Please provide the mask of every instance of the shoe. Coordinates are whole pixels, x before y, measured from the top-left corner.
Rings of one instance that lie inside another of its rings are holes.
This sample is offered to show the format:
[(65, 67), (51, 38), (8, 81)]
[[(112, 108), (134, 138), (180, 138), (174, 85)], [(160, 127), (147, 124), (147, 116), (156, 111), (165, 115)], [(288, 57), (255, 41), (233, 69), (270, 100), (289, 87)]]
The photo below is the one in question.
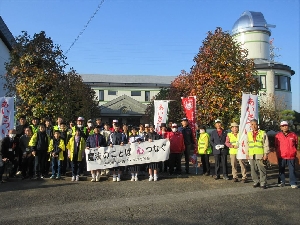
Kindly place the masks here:
[(254, 185), (253, 183), (253, 188), (259, 187), (261, 185), (259, 183), (255, 183)]
[(137, 176), (135, 176), (134, 180), (137, 181), (139, 180)]
[(158, 179), (158, 177), (156, 176), (154, 176), (154, 181), (157, 181)]
[(296, 189), (299, 187), (296, 185), (291, 185), (291, 188)]
[(153, 181), (153, 176), (149, 176), (149, 181)]
[(267, 186), (265, 185), (260, 186), (261, 189), (267, 189)]
[(215, 174), (214, 179), (216, 180), (220, 179), (220, 176), (216, 176)]
[(57, 180), (61, 179), (61, 176), (57, 176), (56, 179)]
[(278, 187), (284, 187), (285, 185), (285, 183), (282, 183), (278, 184)]
[(53, 175), (49, 178), (51, 179), (55, 179), (55, 175)]
[(203, 174), (203, 176), (207, 176), (211, 175), (207, 172)]
[(120, 182), (121, 180), (118, 176), (116, 179), (117, 182)]
[(117, 180), (117, 178), (115, 177), (113, 177), (113, 182), (116, 182)]
[(79, 175), (76, 176), (76, 181), (79, 181)]
[(91, 182), (95, 182), (96, 181), (94, 177), (93, 179), (92, 177)]
[(242, 183), (247, 183), (248, 182), (246, 178), (243, 178), (242, 181)]
[(99, 182), (100, 180), (100, 174), (96, 175), (96, 182)]
[(75, 181), (75, 176), (72, 176), (72, 177), (71, 181)]
[(19, 175), (23, 172), (20, 171), (19, 170), (16, 174), (17, 175)]
[(229, 177), (227, 176), (223, 176), (224, 181), (225, 180), (229, 180)]
[(135, 181), (135, 177), (133, 175), (131, 178), (131, 181)]
[(238, 178), (233, 178), (233, 182), (239, 182)]

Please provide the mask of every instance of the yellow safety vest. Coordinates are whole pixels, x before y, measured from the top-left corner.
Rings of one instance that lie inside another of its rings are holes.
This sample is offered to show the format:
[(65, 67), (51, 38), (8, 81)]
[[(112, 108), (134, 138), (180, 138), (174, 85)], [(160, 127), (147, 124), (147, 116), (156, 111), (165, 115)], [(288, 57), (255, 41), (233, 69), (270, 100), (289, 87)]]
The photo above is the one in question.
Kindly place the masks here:
[(212, 152), (212, 150), (210, 144), (210, 137), (208, 133), (204, 133), (200, 134), (198, 141), (198, 154), (204, 154), (205, 149), (206, 150), (206, 154), (211, 154)]
[[(236, 137), (233, 133), (229, 133), (226, 135), (228, 135), (230, 142), (231, 145), (236, 145), (238, 141), (239, 137), (239, 135), (238, 133)], [(236, 155), (238, 150), (239, 149), (233, 148), (229, 148), (229, 154), (232, 155)]]
[(254, 155), (259, 154), (263, 155), (264, 153), (263, 139), (265, 132), (261, 130), (259, 130), (259, 131), (256, 138), (256, 142), (254, 142), (253, 137), (252, 131), (251, 131), (247, 133), (248, 139), (249, 151), (248, 149), (249, 155)]

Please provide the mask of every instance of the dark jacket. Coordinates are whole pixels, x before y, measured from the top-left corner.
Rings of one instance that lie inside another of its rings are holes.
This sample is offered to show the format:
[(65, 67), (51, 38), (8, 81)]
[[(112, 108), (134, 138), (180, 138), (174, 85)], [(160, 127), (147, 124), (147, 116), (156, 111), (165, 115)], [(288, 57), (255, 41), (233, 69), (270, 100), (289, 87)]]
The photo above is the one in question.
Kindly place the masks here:
[(7, 158), (11, 161), (13, 161), (15, 157), (19, 157), (21, 153), (20, 152), (19, 144), (19, 140), (16, 136), (14, 139), (12, 139), (9, 137), (5, 137), (2, 141), (2, 158)]
[[(227, 131), (223, 130), (221, 136), (219, 136), (217, 130), (213, 130), (211, 133), (210, 138), (210, 143), (212, 147), (213, 151), (213, 154), (216, 155), (220, 154), (227, 155), (228, 153), (228, 148), (225, 144), (227, 135)], [(224, 148), (222, 149), (217, 150), (215, 147), (217, 145), (224, 145)]]
[(110, 144), (115, 145), (120, 145), (122, 142), (124, 145), (125, 139), (125, 137), (123, 133), (119, 132), (114, 132), (112, 133), (111, 133), (107, 144), (110, 145)]
[(100, 147), (104, 147), (106, 146), (106, 142), (104, 136), (100, 134), (92, 134), (94, 135), (90, 135), (87, 139), (86, 144), (87, 147), (92, 148)]
[(17, 135), (15, 136), (20, 137), (25, 134), (24, 131), (26, 127), (29, 127), (29, 124), (27, 123), (24, 125), (19, 125), (16, 127), (16, 131)]
[(184, 142), (186, 146), (189, 145), (195, 144), (194, 134), (193, 133), (192, 129), (188, 126), (184, 127), (180, 127), (182, 128), (178, 131), (182, 133), (184, 138)]
[(21, 150), (22, 154), (27, 153), (25, 154), (31, 153), (31, 149), (32, 148), (28, 147), (29, 142), (31, 138), (31, 137), (24, 135), (20, 138), (19, 142), (20, 152)]

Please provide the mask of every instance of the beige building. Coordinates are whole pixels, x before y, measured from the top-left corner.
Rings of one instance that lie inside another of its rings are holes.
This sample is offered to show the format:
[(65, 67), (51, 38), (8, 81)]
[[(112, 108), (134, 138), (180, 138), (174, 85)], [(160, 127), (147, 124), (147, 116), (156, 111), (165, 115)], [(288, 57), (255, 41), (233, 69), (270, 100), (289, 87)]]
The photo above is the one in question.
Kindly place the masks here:
[(149, 122), (145, 115), (145, 113), (147, 106), (156, 94), (158, 94), (161, 88), (169, 88), (171, 83), (175, 78), (175, 76), (156, 76), (134, 75), (117, 75), (81, 74), (83, 81), (90, 86), (96, 92), (101, 110), (102, 120), (111, 124), (113, 119), (117, 119), (121, 123), (126, 123), (129, 125), (138, 125), (141, 123)]

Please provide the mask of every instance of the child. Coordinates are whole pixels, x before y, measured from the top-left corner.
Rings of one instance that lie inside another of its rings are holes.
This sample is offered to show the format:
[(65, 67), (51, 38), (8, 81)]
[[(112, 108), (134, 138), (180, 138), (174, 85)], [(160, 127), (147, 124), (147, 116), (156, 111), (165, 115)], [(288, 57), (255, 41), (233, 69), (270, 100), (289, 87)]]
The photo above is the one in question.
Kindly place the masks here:
[[(49, 178), (54, 179), (60, 179), (61, 177), (61, 166), (64, 159), (64, 155), (65, 147), (64, 140), (60, 138), (60, 131), (55, 129), (53, 139), (50, 140), (48, 151), (50, 154), (49, 162), (51, 157), (52, 159), (52, 176)], [(57, 175), (55, 178), (55, 174), (57, 170)]]
[(75, 134), (76, 135), (72, 136), (67, 145), (68, 153), (68, 157), (70, 158), (72, 169), (72, 181), (79, 181), (80, 167), (81, 163), (85, 153), (85, 145), (86, 145), (85, 141), (83, 137), (81, 137), (81, 132), (80, 128), (75, 130)]
[[(94, 134), (88, 136), (90, 137), (87, 138), (86, 147), (87, 149), (91, 148), (95, 148), (104, 147), (106, 146), (106, 142), (104, 136), (100, 134), (100, 129), (97, 127), (93, 129)], [(96, 170), (91, 170), (92, 179), (91, 182), (96, 182), (100, 181), (100, 169)]]
[[(132, 133), (129, 137), (128, 141), (129, 145), (131, 143), (136, 143), (136, 142), (140, 143), (142, 141), (142, 137), (141, 136), (137, 134), (137, 129), (134, 127), (132, 127)], [(131, 173), (131, 177), (132, 175), (131, 181), (138, 181), (138, 173), (140, 169), (140, 166), (138, 165), (130, 165), (132, 166), (128, 166), (128, 169)]]
[[(157, 181), (158, 179), (158, 172), (157, 174), (159, 164), (158, 162), (148, 163), (149, 175), (149, 181)], [(151, 142), (159, 139), (159, 135), (154, 131), (154, 125), (150, 125), (149, 130), (149, 131), (146, 136), (147, 137), (147, 141)]]

